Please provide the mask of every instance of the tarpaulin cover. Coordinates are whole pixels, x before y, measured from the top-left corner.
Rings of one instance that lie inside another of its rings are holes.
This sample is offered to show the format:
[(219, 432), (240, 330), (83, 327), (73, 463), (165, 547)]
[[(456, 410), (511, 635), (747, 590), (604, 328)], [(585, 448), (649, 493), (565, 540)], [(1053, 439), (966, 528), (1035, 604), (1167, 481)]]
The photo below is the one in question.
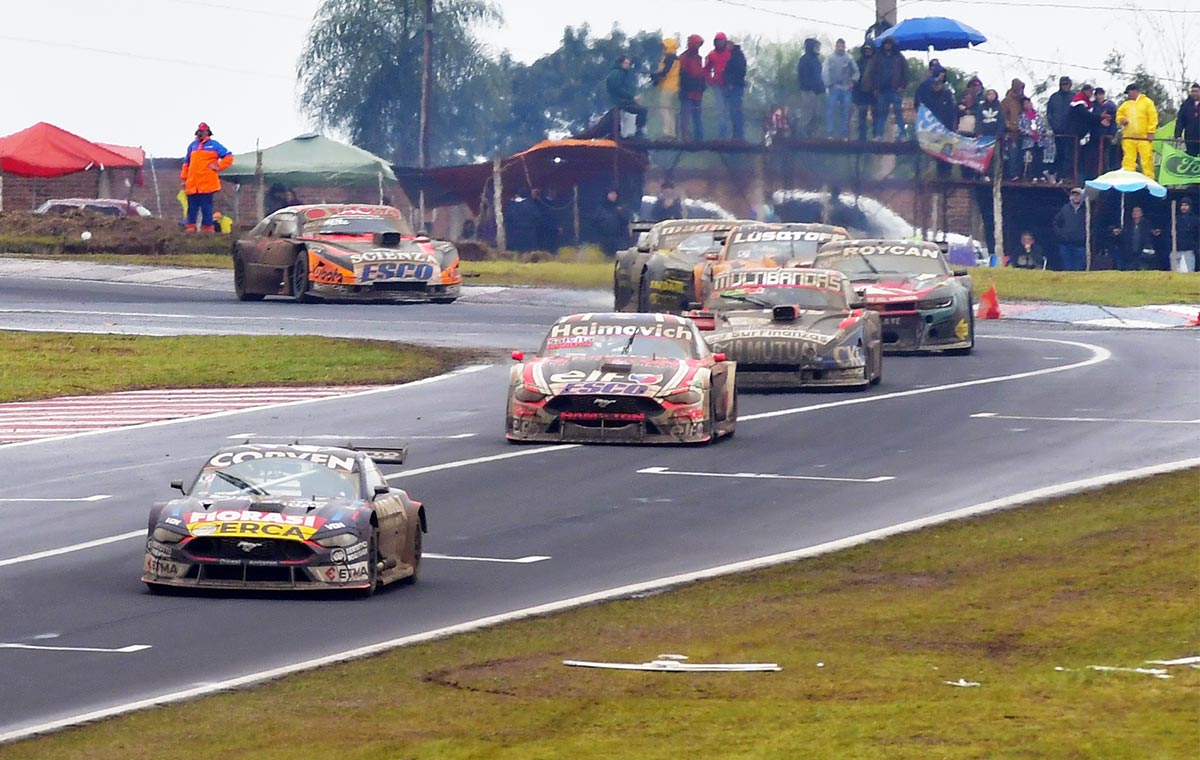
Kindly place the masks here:
[(93, 168), (141, 168), (143, 160), (119, 153), (48, 123), (40, 122), (24, 130), (0, 138), (0, 171), (17, 176), (44, 178), (58, 177)]
[[(543, 141), (526, 150), (501, 160), (501, 181), (505, 201), (516, 195), (527, 195), (531, 189), (552, 187), (563, 193), (585, 180), (610, 175), (615, 186), (618, 175), (644, 172), (649, 163), (645, 155), (622, 147), (612, 140), (563, 139)], [(422, 172), (418, 170), (400, 170), (399, 181), (411, 201), (415, 206), (420, 192), (425, 191), (425, 207), (451, 205), (465, 203), (477, 214), (485, 193), (488, 204), (492, 202), (491, 181), (494, 163), (490, 162), (438, 168)]]
[[(396, 178), (388, 161), (360, 148), (342, 143), (311, 132), (262, 150), (263, 175), (265, 184), (280, 183), (291, 187), (352, 186), (378, 183), (381, 176), (383, 181), (395, 182)], [(256, 180), (257, 151), (235, 154), (233, 164), (221, 174), (222, 179), (245, 184)]]

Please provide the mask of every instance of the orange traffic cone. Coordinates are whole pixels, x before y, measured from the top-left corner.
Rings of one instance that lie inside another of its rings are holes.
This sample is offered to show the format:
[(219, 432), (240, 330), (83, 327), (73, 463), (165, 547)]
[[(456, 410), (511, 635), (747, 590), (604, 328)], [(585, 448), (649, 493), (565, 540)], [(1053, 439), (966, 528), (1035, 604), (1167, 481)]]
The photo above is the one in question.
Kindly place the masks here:
[(994, 283), (980, 298), (977, 319), (1000, 319), (1002, 316)]

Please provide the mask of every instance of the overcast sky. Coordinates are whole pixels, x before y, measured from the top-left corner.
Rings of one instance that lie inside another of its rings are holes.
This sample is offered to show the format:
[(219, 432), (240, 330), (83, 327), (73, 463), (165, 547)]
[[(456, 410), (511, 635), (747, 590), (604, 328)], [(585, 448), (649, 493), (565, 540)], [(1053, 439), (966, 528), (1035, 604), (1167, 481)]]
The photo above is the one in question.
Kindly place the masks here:
[[(311, 128), (296, 106), (295, 65), (319, 0), (33, 0), (5, 3), (0, 39), (0, 136), (45, 120), (94, 140), (140, 146), (157, 156), (181, 156), (198, 121), (208, 121), (218, 139), (236, 153), (276, 144)], [(1127, 51), (1129, 69), (1141, 61), (1159, 76), (1200, 78), (1200, 4), (1193, 0), (1085, 0), (1055, 0), (899, 0), (899, 18), (933, 15), (954, 16), (983, 32), (990, 41), (976, 50), (937, 53), (942, 63), (981, 73), (986, 84), (1003, 92), (1011, 78), (1061, 73), (1123, 89), (1124, 80), (1112, 80), (1098, 70), (1105, 56), (1115, 46)], [(832, 39), (843, 35), (853, 45), (873, 19), (874, 0), (501, 0), (506, 24), (479, 32), (495, 49), (508, 48), (519, 61), (530, 62), (556, 48), (564, 26), (586, 23), (603, 35), (616, 23), (628, 32), (660, 29), (669, 35), (700, 33), (708, 40), (719, 30), (736, 37), (750, 33), (783, 42), (811, 35)], [(1178, 60), (1185, 37), (1193, 43), (1186, 68)]]

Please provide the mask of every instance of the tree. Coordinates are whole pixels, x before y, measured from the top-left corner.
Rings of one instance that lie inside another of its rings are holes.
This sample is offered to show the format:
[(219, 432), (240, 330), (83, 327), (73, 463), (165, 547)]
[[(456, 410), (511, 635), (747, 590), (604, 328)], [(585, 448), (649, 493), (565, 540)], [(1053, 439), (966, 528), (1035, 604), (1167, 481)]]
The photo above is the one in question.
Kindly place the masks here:
[[(1170, 88), (1150, 72), (1140, 63), (1131, 71), (1126, 71), (1124, 54), (1114, 49), (1106, 57), (1103, 62), (1104, 70), (1114, 77), (1126, 77), (1128, 84), (1136, 84), (1142, 94), (1150, 99), (1155, 105), (1158, 111), (1160, 124), (1167, 124), (1176, 117), (1178, 101)], [(1118, 91), (1124, 93), (1124, 85)]]
[[(421, 0), (325, 0), (317, 13), (297, 66), (301, 108), (323, 127), (344, 131), (354, 144), (401, 164), (416, 164), (418, 153), (421, 64), (422, 60), (423, 4)], [(500, 12), (491, 0), (437, 0), (434, 7), (434, 93), (430, 116), (431, 154), (432, 163), (460, 163), (491, 152), (494, 146), (492, 108), (509, 88), (507, 60), (491, 61), (470, 30), (474, 24), (500, 22)]]

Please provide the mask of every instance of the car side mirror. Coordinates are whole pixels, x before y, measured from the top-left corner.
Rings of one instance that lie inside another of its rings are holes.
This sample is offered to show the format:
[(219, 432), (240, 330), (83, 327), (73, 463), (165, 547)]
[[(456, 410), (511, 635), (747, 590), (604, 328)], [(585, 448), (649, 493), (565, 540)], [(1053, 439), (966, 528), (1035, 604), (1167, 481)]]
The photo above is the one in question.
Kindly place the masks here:
[(967, 269), (962, 268), (952, 270), (952, 274), (956, 277), (961, 277), (966, 276), (969, 274)]
[(863, 309), (867, 308), (867, 301), (853, 301), (848, 304), (850, 309)]
[(704, 259), (710, 261), (715, 261), (719, 260), (720, 256), (719, 252), (710, 252), (704, 254)]
[(511, 354), (511, 358), (516, 361), (524, 361), (524, 352), (518, 350), (514, 350)]
[(179, 491), (184, 494), (187, 492), (184, 489), (184, 485), (182, 480), (174, 480), (169, 483), (171, 488)]
[(376, 497), (389, 494), (391, 490), (389, 486), (381, 484), (374, 485), (373, 493)]
[(722, 352), (713, 354), (714, 361), (720, 363), (727, 361), (727, 355)]

